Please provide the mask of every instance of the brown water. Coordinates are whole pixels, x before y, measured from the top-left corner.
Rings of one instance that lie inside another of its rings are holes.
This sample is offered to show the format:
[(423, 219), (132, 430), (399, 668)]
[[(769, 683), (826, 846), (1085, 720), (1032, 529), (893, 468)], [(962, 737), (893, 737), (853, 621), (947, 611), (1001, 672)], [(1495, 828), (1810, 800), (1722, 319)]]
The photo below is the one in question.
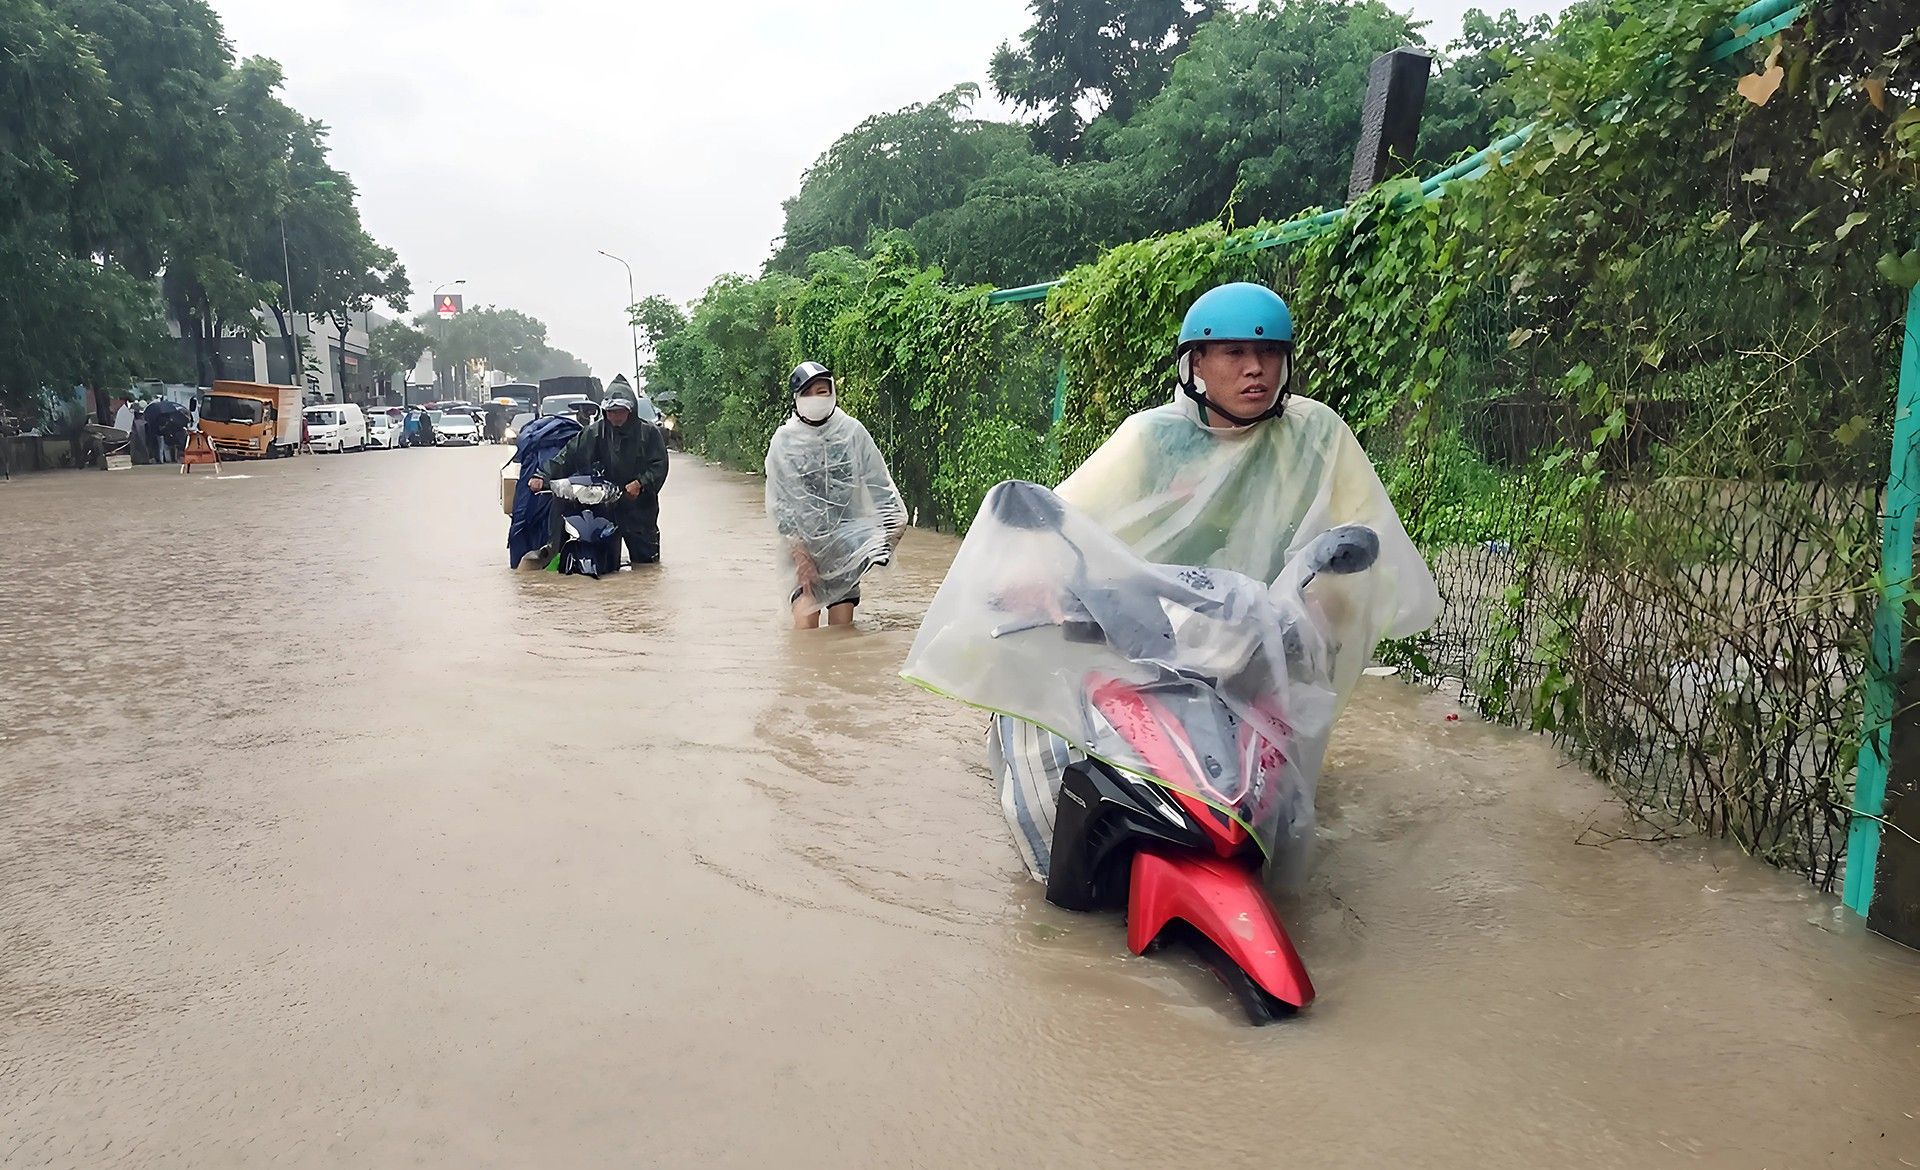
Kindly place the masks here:
[(953, 545), (918, 533), (851, 633), (787, 634), (772, 621), (770, 550), (755, 483), (681, 458), (667, 492), (664, 567), (599, 582), (507, 571), (494, 478), (497, 448), (301, 458), (215, 479), (203, 472), (49, 473), (0, 488), (0, 1166), (922, 1166), (1893, 1167), (1920, 1162), (1920, 957), (1866, 934), (1802, 884), (1718, 847), (1599, 842), (1623, 827), (1603, 791), (1537, 739), (1447, 718), (1451, 703), (1389, 682), (1369, 681), (1343, 725), (1320, 801), (1325, 832), (1314, 889), (1285, 910), (1322, 998), (1296, 1021), (1249, 1029), (1211, 975), (1173, 955), (1131, 958), (1119, 919), (1057, 912), (1022, 875), (982, 768), (979, 717), (899, 683), (894, 674)]

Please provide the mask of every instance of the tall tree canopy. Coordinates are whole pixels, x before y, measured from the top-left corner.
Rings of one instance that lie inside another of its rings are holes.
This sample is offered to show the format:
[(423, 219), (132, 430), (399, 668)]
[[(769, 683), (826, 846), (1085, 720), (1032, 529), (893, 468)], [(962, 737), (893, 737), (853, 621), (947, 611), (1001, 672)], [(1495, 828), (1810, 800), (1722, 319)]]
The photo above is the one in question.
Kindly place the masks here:
[[(216, 15), (203, 0), (0, 0), (0, 405), (31, 410), (50, 389), (118, 384), (143, 376), (179, 376), (177, 351), (167, 337), (162, 307), (175, 315), (194, 355), (189, 374), (203, 380), (222, 375), (220, 337), (261, 335), (260, 305), (281, 302), (288, 263), (311, 278), (295, 282), (298, 306), (311, 313), (345, 312), (405, 291), (404, 272), (360, 227), (349, 180), (326, 163), (324, 131), (281, 101), (282, 71), (266, 58), (236, 59)], [(297, 242), (304, 203), (315, 203), (307, 237)], [(278, 234), (283, 211), (291, 231), (284, 255)]]
[(1022, 35), (1020, 48), (1003, 42), (990, 63), (990, 78), (999, 97), (1040, 115), (1034, 129), (1036, 143), (1058, 160), (1074, 157), (1090, 116), (1103, 114), (1123, 124), (1137, 107), (1159, 91), (1173, 62), (1198, 27), (1219, 7), (1218, 0), (1029, 0), (1034, 22)]
[(932, 212), (960, 204), (971, 184), (991, 171), (1002, 156), (1027, 152), (1023, 134), (1014, 126), (976, 120), (967, 115), (979, 88), (961, 84), (929, 102), (874, 116), (837, 140), (804, 174), (800, 191), (785, 202), (784, 236), (769, 266), (777, 270), (799, 272), (807, 255), (837, 247), (864, 248), (872, 232), (906, 227)]
[(1378, 0), (1263, 0), (1253, 10), (1219, 15), (1198, 32), (1189, 51), (1180, 58), (1165, 89), (1112, 137), (1111, 154), (1124, 160), (1144, 202), (1164, 206), (1166, 220), (1142, 227), (1162, 231), (1220, 217), (1230, 207), (1238, 222), (1286, 216), (1313, 205), (1336, 205), (1344, 200), (1370, 64), (1380, 53), (1421, 42), (1410, 18)]
[[(1004, 46), (992, 66), (996, 91), (1044, 114), (1040, 142), (1049, 140), (1044, 120), (1066, 111), (1074, 148), (1050, 154), (1014, 126), (967, 117), (971, 87), (957, 88), (931, 102), (872, 117), (841, 139), (806, 171), (800, 192), (787, 203), (786, 231), (767, 267), (802, 275), (811, 257), (836, 248), (867, 249), (879, 233), (904, 230), (919, 256), (957, 281), (1017, 285), (1048, 279), (1116, 244), (1217, 219), (1245, 222), (1340, 202), (1345, 193), (1369, 65), (1379, 53), (1421, 42), (1419, 23), (1380, 0), (1265, 0), (1245, 11), (1198, 3), (1071, 3), (1037, 0), (1023, 51)], [(1458, 41), (1430, 86), (1419, 157), (1430, 162), (1485, 143), (1514, 111), (1503, 87), (1510, 62), (1546, 34), (1546, 21), (1468, 12)], [(1059, 91), (1049, 105), (1040, 80), (1044, 72)]]
[(561, 375), (590, 373), (590, 367), (578, 357), (549, 343), (547, 324), (517, 309), (478, 305), (445, 322), (429, 311), (416, 318), (436, 356), (436, 363), (455, 369), (462, 387), (468, 387), (469, 367), (477, 363), (527, 382)]

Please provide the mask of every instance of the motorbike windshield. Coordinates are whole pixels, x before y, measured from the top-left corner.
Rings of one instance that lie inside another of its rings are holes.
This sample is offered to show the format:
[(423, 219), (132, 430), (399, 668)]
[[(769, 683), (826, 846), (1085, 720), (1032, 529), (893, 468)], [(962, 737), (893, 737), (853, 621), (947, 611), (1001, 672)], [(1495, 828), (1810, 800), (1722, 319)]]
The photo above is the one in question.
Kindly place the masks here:
[(1295, 587), (1278, 588), (1228, 569), (1152, 564), (1055, 494), (1032, 484), (1006, 483), (989, 493), (919, 631), (902, 675), (943, 695), (1044, 727), (1087, 754), (1194, 796), (1240, 820), (1276, 863), (1303, 863), (1314, 827), (1313, 790), (1336, 706), (1325, 637), (1305, 596)]

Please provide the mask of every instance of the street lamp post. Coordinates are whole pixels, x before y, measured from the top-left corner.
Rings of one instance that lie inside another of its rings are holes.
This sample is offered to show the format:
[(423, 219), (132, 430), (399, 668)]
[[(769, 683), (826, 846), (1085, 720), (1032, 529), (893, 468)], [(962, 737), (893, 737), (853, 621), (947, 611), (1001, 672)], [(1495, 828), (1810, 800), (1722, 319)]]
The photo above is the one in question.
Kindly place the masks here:
[(280, 216), (280, 231), (283, 248), (283, 267), (285, 275), (284, 293), (287, 309), (287, 329), (292, 332), (294, 342), (293, 369), (289, 371), (289, 382), (301, 388), (303, 403), (305, 394), (304, 375), (304, 363), (299, 334), (293, 319), (294, 309), (291, 283), (290, 260), (285, 224), (284, 207)]
[[(306, 391), (303, 348), (301, 344), (300, 331), (294, 325), (294, 297), (291, 283), (290, 256), (285, 219), (286, 204), (282, 204), (278, 218), (283, 250), (283, 272), (285, 277), (284, 296), (287, 308), (287, 327), (292, 333), (294, 344), (293, 360), (295, 368), (289, 372), (289, 380), (301, 389), (303, 397)], [(337, 189), (338, 184), (330, 180), (319, 180), (310, 185), (309, 191), (331, 191)]]
[(627, 271), (629, 286), (629, 297), (628, 306), (630, 333), (632, 344), (634, 375), (633, 385), (637, 393), (640, 384), (640, 368), (639, 347), (637, 337), (637, 325), (632, 316), (632, 308), (636, 301), (634, 278), (631, 265), (623, 259), (603, 250), (597, 250), (599, 254), (615, 260), (623, 265)]
[[(442, 351), (436, 354), (436, 379), (438, 380), (440, 361), (446, 357), (445, 351), (445, 343), (448, 338), (450, 327), (450, 318), (443, 318), (442, 332)], [(441, 283), (433, 291), (431, 299), (436, 307), (441, 292), (448, 288), (462, 286), (467, 282), (463, 279)]]

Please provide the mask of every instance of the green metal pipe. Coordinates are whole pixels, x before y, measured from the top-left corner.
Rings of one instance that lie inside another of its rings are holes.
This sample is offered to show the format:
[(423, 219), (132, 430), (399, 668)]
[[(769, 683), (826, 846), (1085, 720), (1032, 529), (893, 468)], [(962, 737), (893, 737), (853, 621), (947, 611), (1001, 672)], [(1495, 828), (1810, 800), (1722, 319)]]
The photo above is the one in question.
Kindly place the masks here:
[(1052, 289), (1059, 284), (1060, 280), (1055, 280), (1026, 286), (996, 290), (988, 294), (988, 304), (999, 304), (1044, 299)]
[(1876, 609), (1864, 702), (1862, 743), (1858, 759), (1847, 848), (1843, 904), (1865, 917), (1873, 898), (1891, 743), (1891, 724), (1895, 703), (1895, 684), (1901, 660), (1906, 605), (1913, 592), (1915, 526), (1920, 517), (1920, 289), (1909, 290), (1889, 473), (1885, 490), (1879, 601)]
[(1724, 60), (1745, 48), (1790, 27), (1804, 17), (1806, 10), (1805, 4), (1795, 4), (1765, 22), (1748, 28), (1746, 32), (1735, 34), (1725, 29), (1707, 42), (1708, 59), (1711, 63)]
[(1725, 42), (1745, 36), (1749, 31), (1791, 14), (1797, 17), (1805, 8), (1803, 0), (1758, 0), (1735, 15), (1729, 24), (1707, 38), (1705, 47), (1711, 50)]
[(1539, 123), (1531, 123), (1525, 126), (1423, 181), (1420, 186), (1423, 193), (1432, 194), (1447, 183), (1484, 167), (1486, 163), (1495, 157), (1509, 153), (1528, 141), (1537, 128)]

